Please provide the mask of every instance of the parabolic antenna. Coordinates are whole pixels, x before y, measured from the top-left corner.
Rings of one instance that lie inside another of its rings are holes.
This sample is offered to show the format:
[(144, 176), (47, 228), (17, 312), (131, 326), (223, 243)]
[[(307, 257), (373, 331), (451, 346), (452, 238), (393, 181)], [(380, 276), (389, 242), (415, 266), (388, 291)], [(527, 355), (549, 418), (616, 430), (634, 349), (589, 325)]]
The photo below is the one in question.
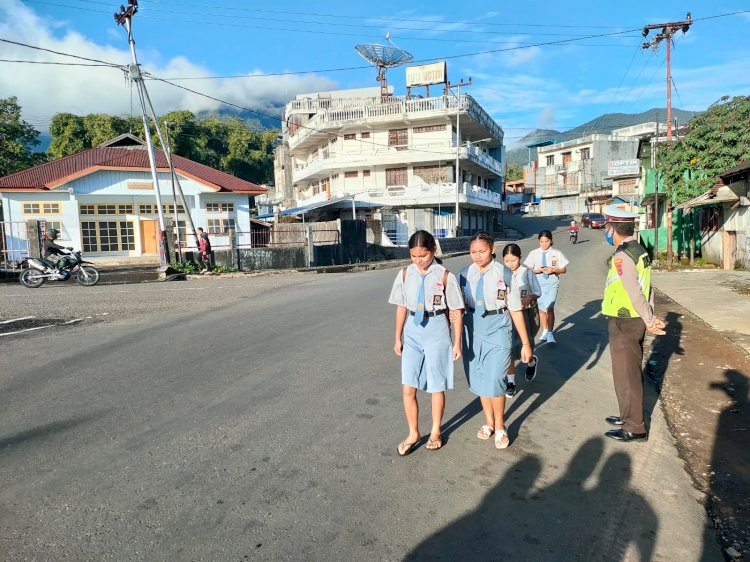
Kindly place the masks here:
[(386, 37), (390, 45), (372, 44), (360, 44), (355, 46), (355, 50), (364, 58), (369, 62), (378, 67), (379, 71), (377, 79), (381, 85), (381, 101), (388, 98), (387, 83), (385, 76), (386, 69), (398, 66), (412, 62), (414, 59), (413, 55), (401, 49), (390, 41), (390, 33)]

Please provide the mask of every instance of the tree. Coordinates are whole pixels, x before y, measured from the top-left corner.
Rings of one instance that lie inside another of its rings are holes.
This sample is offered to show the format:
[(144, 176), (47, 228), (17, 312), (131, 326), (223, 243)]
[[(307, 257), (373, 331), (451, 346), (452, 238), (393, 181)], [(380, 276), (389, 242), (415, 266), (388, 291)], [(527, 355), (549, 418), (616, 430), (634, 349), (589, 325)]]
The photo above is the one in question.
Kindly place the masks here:
[(680, 139), (664, 149), (659, 158), (658, 168), (663, 177), (667, 198), (667, 256), (668, 268), (672, 263), (672, 207), (699, 195), (712, 187), (715, 183), (718, 174), (736, 165), (743, 160), (750, 159), (750, 96), (739, 96), (732, 98), (725, 96), (713, 104), (703, 113), (689, 122), (689, 131)]
[(32, 147), (40, 143), (38, 137), (40, 133), (31, 125), (21, 119), (21, 108), (16, 97), (0, 99), (0, 177), (25, 169), (44, 161), (44, 154), (33, 152)]
[(507, 165), (505, 181), (513, 181), (523, 179), (523, 167), (521, 163), (517, 162), (512, 162)]

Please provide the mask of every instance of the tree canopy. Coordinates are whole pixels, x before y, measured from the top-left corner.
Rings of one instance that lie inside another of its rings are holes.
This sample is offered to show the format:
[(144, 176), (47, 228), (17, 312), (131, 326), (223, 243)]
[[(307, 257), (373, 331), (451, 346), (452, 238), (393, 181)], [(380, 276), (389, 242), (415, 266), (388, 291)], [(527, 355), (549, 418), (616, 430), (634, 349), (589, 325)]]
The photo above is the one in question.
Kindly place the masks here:
[(663, 175), (665, 186), (673, 204), (679, 204), (706, 191), (714, 185), (718, 174), (736, 165), (743, 160), (750, 159), (750, 96), (739, 96), (732, 98), (724, 97), (713, 104), (704, 112), (689, 122), (689, 131), (670, 147), (661, 148), (657, 167)]
[[(159, 118), (159, 123), (173, 153), (255, 183), (269, 183), (273, 181), (273, 151), (278, 131), (258, 131), (238, 117), (210, 117), (199, 120), (192, 112), (183, 110), (171, 112)], [(103, 114), (93, 114), (78, 116), (67, 113), (55, 114), (50, 127), (52, 142), (48, 150), (49, 158), (60, 158), (96, 146), (121, 134), (131, 132), (140, 138), (144, 137), (142, 120), (137, 118), (112, 116)], [(160, 142), (154, 130), (151, 135), (155, 146), (160, 147)]]
[(0, 177), (22, 170), (41, 162), (45, 159), (44, 154), (35, 152), (31, 148), (41, 143), (38, 139), (39, 133), (32, 125), (21, 119), (21, 110), (16, 97), (0, 99)]

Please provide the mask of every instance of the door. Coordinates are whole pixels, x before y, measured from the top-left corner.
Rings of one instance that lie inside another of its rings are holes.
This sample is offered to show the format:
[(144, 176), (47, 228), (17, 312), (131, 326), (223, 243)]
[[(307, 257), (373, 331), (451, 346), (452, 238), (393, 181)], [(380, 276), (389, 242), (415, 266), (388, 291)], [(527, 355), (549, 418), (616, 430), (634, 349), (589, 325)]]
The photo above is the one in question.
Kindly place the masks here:
[(728, 270), (733, 270), (734, 266), (737, 246), (736, 241), (736, 231), (724, 231), (723, 242), (723, 269)]
[(157, 235), (158, 231), (157, 226), (157, 221), (153, 220), (140, 220), (141, 253), (146, 254), (158, 254), (158, 240)]

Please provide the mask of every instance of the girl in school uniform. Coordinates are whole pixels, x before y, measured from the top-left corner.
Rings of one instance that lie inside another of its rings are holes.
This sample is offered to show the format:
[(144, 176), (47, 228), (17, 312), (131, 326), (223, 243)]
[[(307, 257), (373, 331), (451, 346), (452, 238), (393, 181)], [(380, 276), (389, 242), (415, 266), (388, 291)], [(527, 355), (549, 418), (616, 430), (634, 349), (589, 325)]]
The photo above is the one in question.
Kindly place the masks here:
[[(522, 254), (519, 246), (513, 242), (505, 246), (502, 251), (503, 263), (512, 273), (511, 288), (508, 301), (509, 308), (514, 309), (519, 307), (523, 310), (524, 322), (531, 347), (532, 356), (525, 369), (525, 379), (530, 382), (535, 378), (539, 359), (533, 354), (534, 348), (534, 342), (531, 336), (528, 308), (541, 296), (542, 292), (535, 275), (529, 268), (521, 265)], [(516, 394), (515, 375), (515, 362), (521, 358), (522, 344), (522, 339), (517, 330), (513, 329), (513, 337), (512, 356), (507, 373), (507, 387), (506, 396), (511, 397)]]
[(429, 450), (437, 450), (442, 447), (441, 424), (445, 406), (445, 390), (453, 388), (454, 361), (462, 356), (461, 337), (462, 321), (460, 316), (453, 322), (455, 338), (452, 343), (447, 313), (451, 310), (463, 309), (464, 304), (456, 277), (435, 259), (436, 243), (432, 234), (421, 229), (411, 236), (408, 243), (412, 264), (399, 272), (394, 282), (389, 301), (397, 306), (396, 314), (394, 352), (402, 358), (402, 397), (409, 430), (408, 436), (397, 447), (400, 456), (406, 456), (415, 448), (421, 437), (418, 425), (419, 408), (416, 394), (418, 388), (432, 394), (432, 425), (429, 439), (425, 447)]
[(552, 247), (553, 243), (552, 234), (550, 230), (542, 230), (538, 236), (540, 247), (529, 253), (523, 264), (534, 271), (542, 291), (542, 295), (538, 300), (538, 304), (542, 331), (540, 337), (540, 341), (546, 341), (550, 343), (556, 343), (553, 333), (555, 318), (554, 308), (557, 298), (559, 283), (559, 276), (565, 273), (569, 262), (562, 252)]
[(486, 440), (495, 434), (495, 448), (502, 449), (508, 447), (510, 441), (506, 431), (504, 418), (506, 387), (505, 376), (511, 362), (512, 326), (515, 326), (522, 339), (521, 359), (527, 363), (531, 358), (532, 353), (520, 303), (511, 302), (508, 293), (512, 275), (510, 270), (494, 260), (494, 240), (488, 232), (479, 232), (472, 237), (470, 245), (470, 255), (473, 263), (460, 271), (459, 280), (466, 305), (464, 328), (465, 347), (464, 364), (471, 392), (479, 396), (486, 421), (478, 431), (477, 438)]

